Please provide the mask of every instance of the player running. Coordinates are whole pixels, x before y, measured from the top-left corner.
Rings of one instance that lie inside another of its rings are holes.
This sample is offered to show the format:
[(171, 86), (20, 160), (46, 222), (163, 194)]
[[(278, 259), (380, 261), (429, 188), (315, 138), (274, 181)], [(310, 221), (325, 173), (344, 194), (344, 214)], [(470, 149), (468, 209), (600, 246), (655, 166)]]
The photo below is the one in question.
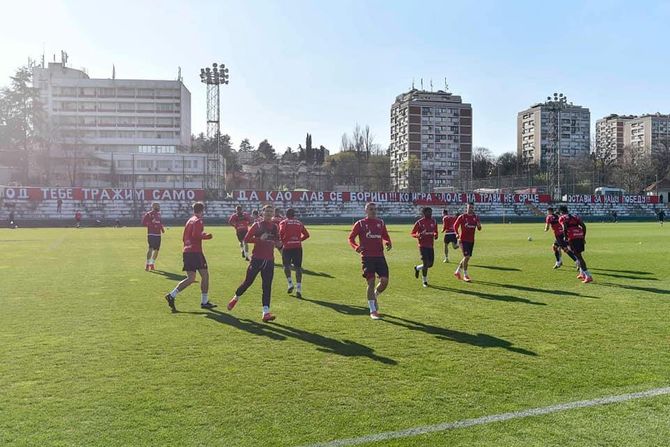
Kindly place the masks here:
[(443, 209), (443, 216), (442, 220), (443, 224), (442, 232), (445, 233), (444, 242), (444, 258), (443, 263), (448, 263), (449, 261), (448, 257), (449, 245), (451, 242), (453, 249), (459, 249), (458, 240), (454, 228), (454, 224), (458, 216), (449, 215), (448, 209)]
[(208, 240), (213, 238), (212, 234), (204, 233), (203, 213), (204, 215), (204, 204), (200, 202), (196, 202), (193, 206), (193, 215), (187, 222), (184, 228), (183, 235), (183, 271), (187, 272), (187, 277), (180, 282), (172, 291), (164, 296), (172, 312), (177, 312), (175, 305), (175, 300), (177, 295), (195, 281), (197, 271), (200, 275), (201, 281), (201, 308), (206, 309), (216, 308), (216, 304), (212, 303), (208, 300), (208, 287), (209, 279), (207, 262), (202, 249), (202, 240)]
[(143, 216), (142, 225), (147, 227), (147, 231), (148, 249), (146, 259), (145, 271), (155, 270), (155, 262), (158, 256), (161, 244), (161, 236), (165, 229), (161, 222), (160, 207), (159, 203), (154, 202), (150, 211), (149, 211)]
[(263, 209), (263, 221), (255, 222), (248, 231), (244, 239), (245, 242), (254, 244), (250, 263), (247, 269), (245, 280), (238, 288), (227, 306), (229, 311), (233, 309), (240, 298), (253, 283), (259, 273), (261, 274), (262, 282), (262, 321), (267, 322), (272, 321), (276, 318), (270, 311), (271, 293), (271, 289), (274, 272), (274, 248), (281, 249), (281, 242), (279, 238), (279, 230), (277, 225), (272, 222), (273, 212), (273, 205), (266, 205)]
[(547, 215), (545, 221), (545, 226), (544, 231), (546, 232), (551, 228), (555, 236), (555, 240), (552, 247), (556, 260), (556, 262), (553, 268), (556, 269), (562, 267), (562, 260), (561, 251), (563, 251), (577, 264), (577, 259), (573, 253), (569, 249), (568, 245), (562, 225), (559, 222), (559, 215), (555, 213), (553, 207), (549, 207), (547, 210)]
[(243, 212), (243, 207), (240, 205), (236, 206), (236, 211), (229, 219), (229, 224), (235, 228), (237, 237), (239, 242), (242, 256), (244, 258), (248, 261), (249, 260), (248, 253), (248, 244), (244, 242), (244, 238), (246, 235), (249, 227), (252, 223), (249, 215)]
[(568, 244), (570, 249), (577, 259), (580, 274), (576, 277), (584, 283), (591, 283), (593, 279), (587, 268), (587, 266), (582, 254), (585, 250), (585, 246), (586, 226), (583, 222), (580, 217), (569, 214), (567, 206), (563, 205), (559, 207), (560, 216), (559, 221), (567, 238)]
[[(387, 288), (389, 279), (389, 269), (384, 256), (384, 243), (387, 250), (391, 250), (392, 246), (391, 240), (383, 220), (377, 218), (377, 207), (375, 203), (370, 202), (365, 205), (366, 218), (360, 220), (355, 223), (348, 237), (349, 243), (356, 252), (361, 254), (362, 260), (363, 276), (367, 282), (367, 297), (371, 318), (376, 321), (381, 318), (378, 305), (378, 296)], [(375, 276), (379, 276), (379, 284), (375, 287)]]
[(475, 229), (481, 232), (481, 225), (479, 217), (474, 213), (474, 203), (468, 202), (466, 209), (466, 213), (459, 216), (454, 223), (454, 228), (458, 238), (459, 243), (462, 249), (463, 257), (458, 266), (454, 274), (457, 279), (462, 279), (466, 282), (472, 282), (467, 271), (469, 261), (472, 255), (475, 242)]
[(423, 217), (415, 222), (414, 226), (411, 232), (411, 236), (417, 239), (422, 263), (413, 267), (415, 278), (418, 279), (420, 270), (422, 273), (422, 284), (424, 288), (428, 287), (428, 269), (432, 267), (434, 263), (434, 242), (438, 237), (437, 223), (432, 217), (432, 208), (426, 207), (422, 209)]
[(75, 212), (74, 219), (75, 217), (75, 227), (77, 228), (81, 228), (82, 214), (78, 208)]
[(664, 223), (665, 213), (663, 209), (660, 209), (657, 213), (657, 218), (660, 224), (660, 226), (663, 226)]
[(303, 256), (302, 243), (311, 236), (301, 221), (295, 218), (295, 209), (289, 208), (286, 212), (286, 219), (282, 220), (279, 226), (279, 234), (282, 245), (282, 262), (287, 279), (288, 287), (287, 293), (292, 293), (294, 287), (291, 275), (291, 266), (295, 267), (296, 275), (296, 298), (302, 298), (302, 258)]

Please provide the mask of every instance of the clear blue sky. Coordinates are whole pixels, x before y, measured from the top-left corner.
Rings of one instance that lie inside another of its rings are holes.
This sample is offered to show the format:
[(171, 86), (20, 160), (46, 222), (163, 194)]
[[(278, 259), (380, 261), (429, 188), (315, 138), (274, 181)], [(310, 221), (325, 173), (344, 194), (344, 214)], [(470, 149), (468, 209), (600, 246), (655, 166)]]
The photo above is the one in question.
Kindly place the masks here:
[(193, 133), (205, 130), (205, 87), (199, 83), (199, 68), (216, 61), (229, 65), (231, 82), (222, 90), (222, 131), (231, 135), (236, 146), (246, 136), (255, 144), (266, 137), (280, 151), (303, 142), (306, 131), (313, 134), (313, 142), (338, 151), (342, 132), (349, 132), (356, 123), (369, 124), (378, 142), (386, 146), (389, 139), (389, 108), (396, 96), (422, 77), (427, 89), (431, 78), (436, 89), (442, 87), (446, 76), (450, 90), (474, 105), (474, 144), (491, 148), (496, 154), (516, 149), (516, 113), (555, 91), (566, 93), (571, 101), (591, 108), (592, 122), (608, 113), (670, 112), (670, 1), (568, 1), (556, 2), (520, 1), (367, 1), (363, 0), (203, 1), (21, 1), (0, 1), (3, 25), (0, 29), (0, 85), (6, 85), (11, 72), (30, 56), (38, 60), (45, 46), (47, 55), (67, 50), (72, 67), (86, 67), (92, 77), (111, 77), (112, 64), (116, 65), (117, 78), (175, 78), (179, 65), (192, 95)]

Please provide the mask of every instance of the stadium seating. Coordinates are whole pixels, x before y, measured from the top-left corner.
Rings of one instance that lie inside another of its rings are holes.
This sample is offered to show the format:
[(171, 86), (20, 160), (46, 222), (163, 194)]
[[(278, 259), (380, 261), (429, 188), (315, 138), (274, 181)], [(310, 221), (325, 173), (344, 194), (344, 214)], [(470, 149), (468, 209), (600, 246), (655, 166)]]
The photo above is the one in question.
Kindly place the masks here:
[[(85, 221), (105, 225), (113, 224), (117, 219), (126, 224), (139, 223), (143, 214), (150, 206), (150, 202), (128, 201), (79, 201), (67, 200), (63, 201), (61, 212), (58, 213), (56, 200), (33, 201), (5, 201), (1, 205), (1, 215), (5, 220), (11, 210), (15, 212), (15, 219), (19, 222), (29, 222), (50, 225), (64, 225), (73, 224), (75, 211), (79, 208)], [(314, 221), (344, 222), (356, 220), (362, 215), (363, 202), (342, 202), (312, 201), (310, 202), (277, 202), (273, 205), (285, 209), (292, 206), (302, 219)], [(580, 204), (569, 204), (570, 211), (583, 217), (588, 221), (604, 221), (611, 220), (612, 211), (616, 211), (620, 219), (633, 218), (654, 218), (656, 209), (664, 205), (642, 204)], [(477, 213), (484, 219), (504, 222), (511, 221), (536, 221), (544, 215), (545, 204), (531, 204), (477, 203)], [(381, 216), (388, 220), (408, 220), (417, 216), (420, 206), (404, 202), (389, 202), (380, 204), (379, 208)], [(161, 203), (161, 213), (165, 221), (183, 221), (191, 215), (190, 203), (186, 201), (173, 201)], [(219, 222), (228, 218), (234, 211), (237, 201), (207, 201), (207, 221)], [(246, 210), (260, 206), (258, 202), (242, 202)], [(463, 206), (452, 205), (448, 206), (452, 213), (459, 211)], [(441, 206), (436, 206), (436, 216), (440, 214)]]

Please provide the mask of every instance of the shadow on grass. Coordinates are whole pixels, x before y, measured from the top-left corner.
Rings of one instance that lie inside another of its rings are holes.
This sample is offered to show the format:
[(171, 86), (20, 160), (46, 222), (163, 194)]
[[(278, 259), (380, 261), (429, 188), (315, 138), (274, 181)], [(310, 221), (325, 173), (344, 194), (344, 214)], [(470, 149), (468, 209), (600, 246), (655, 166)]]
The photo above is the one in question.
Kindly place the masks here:
[(517, 268), (509, 267), (497, 266), (483, 265), (479, 265), (471, 264), (470, 267), (476, 267), (486, 269), (502, 271), (522, 271), (521, 269)]
[(477, 281), (477, 284), (481, 284), (504, 288), (512, 289), (521, 291), (541, 293), (558, 295), (565, 296), (571, 296), (578, 297), (595, 299), (599, 299), (599, 297), (584, 295), (578, 293), (562, 290), (545, 289), (511, 284), (503, 284), (491, 282), (483, 281)]
[(538, 356), (535, 352), (514, 346), (512, 342), (483, 333), (474, 334), (448, 329), (389, 315), (385, 315), (382, 321), (414, 331), (420, 331), (435, 336), (439, 339), (462, 343), (483, 348), (502, 348), (508, 351), (524, 355), (533, 356)]
[[(331, 279), (336, 277), (324, 272), (317, 272), (313, 271), (303, 268), (302, 270), (303, 274), (310, 276), (314, 276), (327, 278)], [(274, 265), (277, 268), (279, 268), (283, 269), (283, 264), (282, 264), (275, 262)], [(290, 269), (295, 272), (295, 270), (294, 266)]]
[[(602, 271), (598, 271), (597, 275), (600, 276), (605, 276), (614, 278), (634, 280), (659, 281), (658, 280), (658, 279), (654, 277), (646, 277), (634, 276), (626, 274), (624, 274), (606, 273)], [(599, 269), (593, 269), (594, 271)]]
[(654, 273), (650, 272), (642, 271), (628, 270), (624, 270), (608, 269), (592, 268), (594, 269), (589, 269), (591, 270), (603, 272), (607, 272), (624, 273), (628, 274), (645, 275), (651, 275)]
[(366, 315), (369, 313), (369, 309), (367, 307), (359, 306), (353, 306), (345, 304), (336, 303), (313, 299), (308, 298), (303, 296), (302, 300), (308, 302), (331, 309), (341, 314), (354, 316), (361, 315)]
[(546, 306), (546, 303), (532, 301), (525, 298), (522, 298), (509, 295), (502, 295), (483, 292), (470, 290), (464, 290), (445, 287), (441, 286), (429, 285), (428, 287), (430, 288), (472, 296), (483, 299), (498, 301), (517, 303)]
[(162, 276), (172, 281), (180, 281), (187, 277), (185, 273), (176, 273), (159, 270), (150, 271), (150, 273), (157, 275)]
[(642, 292), (646, 292), (659, 294), (663, 295), (670, 296), (670, 290), (651, 287), (636, 286), (632, 285), (620, 284), (604, 282), (599, 282), (596, 284), (612, 287)]
[(246, 319), (241, 319), (227, 313), (213, 309), (208, 312), (180, 312), (192, 314), (204, 314), (208, 319), (237, 328), (255, 335), (267, 337), (274, 340), (284, 340), (291, 338), (315, 345), (318, 351), (348, 357), (365, 357), (371, 360), (388, 365), (398, 365), (395, 360), (375, 354), (373, 349), (365, 345), (349, 340), (339, 340), (315, 333), (285, 325), (274, 323), (267, 324)]

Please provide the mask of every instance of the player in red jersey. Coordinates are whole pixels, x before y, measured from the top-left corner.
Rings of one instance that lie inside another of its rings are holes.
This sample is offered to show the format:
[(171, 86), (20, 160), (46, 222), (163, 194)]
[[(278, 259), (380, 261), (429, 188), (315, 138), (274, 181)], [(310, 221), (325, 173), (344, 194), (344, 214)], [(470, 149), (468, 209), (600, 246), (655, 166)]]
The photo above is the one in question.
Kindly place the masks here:
[(544, 231), (546, 232), (551, 228), (555, 236), (555, 240), (552, 247), (556, 260), (556, 262), (553, 268), (556, 269), (562, 267), (562, 262), (561, 251), (564, 251), (573, 261), (577, 262), (577, 259), (569, 249), (562, 226), (559, 222), (559, 216), (555, 213), (553, 208), (549, 207), (547, 210), (547, 215), (545, 221), (545, 226)]
[(415, 278), (419, 278), (419, 272), (422, 272), (422, 283), (423, 287), (428, 287), (428, 269), (432, 267), (434, 263), (434, 242), (438, 237), (437, 223), (432, 217), (432, 208), (426, 207), (422, 209), (423, 217), (415, 222), (411, 232), (411, 236), (417, 239), (422, 263), (413, 267)]
[[(470, 202), (467, 205), (465, 214), (461, 214), (456, 220), (454, 226), (460, 245), (462, 249), (463, 257), (458, 266), (454, 274), (457, 279), (462, 279), (467, 282), (472, 282), (467, 271), (469, 261), (473, 253), (475, 238), (475, 230), (481, 231), (481, 224), (479, 218), (474, 211), (474, 203)], [(461, 278), (461, 271), (464, 273)]]
[(277, 208), (274, 211), (274, 215), (271, 220), (273, 224), (279, 225), (284, 219), (281, 213), (281, 209)]
[(278, 226), (272, 222), (273, 212), (273, 205), (266, 205), (263, 209), (263, 214), (264, 220), (260, 222), (255, 222), (248, 231), (243, 241), (254, 244), (250, 263), (247, 269), (245, 280), (238, 288), (227, 306), (228, 310), (232, 310), (235, 306), (240, 298), (253, 283), (259, 273), (261, 274), (262, 282), (262, 321), (267, 322), (275, 320), (275, 316), (270, 312), (271, 294), (271, 289), (274, 272), (274, 248), (281, 249), (281, 244)]
[(442, 220), (443, 224), (442, 232), (445, 233), (444, 242), (444, 258), (443, 263), (447, 263), (449, 262), (448, 258), (449, 244), (452, 244), (453, 249), (459, 249), (458, 240), (454, 228), (454, 224), (458, 216), (454, 216), (450, 215), (447, 209), (443, 209), (443, 216)]
[(287, 279), (288, 285), (288, 293), (291, 294), (294, 288), (291, 275), (291, 266), (295, 267), (296, 275), (296, 283), (295, 285), (297, 298), (302, 298), (302, 258), (303, 256), (302, 243), (311, 236), (302, 222), (295, 218), (295, 211), (290, 207), (286, 212), (286, 218), (279, 225), (279, 234), (282, 245), (282, 262)]
[(239, 242), (242, 256), (244, 258), (248, 261), (248, 244), (243, 241), (248, 231), (249, 226), (252, 224), (250, 216), (243, 212), (243, 207), (239, 204), (236, 208), (236, 212), (229, 218), (229, 224), (235, 228), (237, 237)]
[[(380, 319), (378, 303), (378, 296), (387, 288), (389, 279), (389, 269), (384, 256), (384, 243), (387, 250), (391, 250), (392, 246), (391, 240), (383, 220), (377, 218), (377, 205), (371, 202), (366, 204), (365, 209), (367, 217), (356, 222), (351, 231), (348, 238), (350, 244), (355, 251), (361, 254), (362, 260), (363, 276), (367, 282), (367, 298), (370, 311), (370, 317), (375, 320)], [(375, 276), (379, 276), (379, 284), (375, 287)]]
[(146, 257), (145, 271), (155, 270), (155, 262), (157, 259), (161, 244), (161, 236), (165, 229), (161, 222), (160, 205), (155, 201), (152, 205), (152, 209), (143, 216), (142, 225), (147, 227), (147, 231), (148, 249)]
[(208, 309), (216, 307), (216, 304), (211, 303), (208, 299), (208, 287), (209, 279), (207, 262), (203, 253), (202, 244), (202, 240), (208, 240), (213, 238), (212, 234), (205, 233), (203, 220), (204, 208), (204, 204), (200, 202), (196, 202), (193, 206), (193, 215), (187, 222), (184, 228), (182, 239), (183, 239), (183, 271), (187, 272), (187, 277), (183, 280), (169, 293), (164, 296), (172, 312), (176, 312), (175, 301), (177, 295), (195, 281), (197, 271), (200, 275), (201, 279), (201, 308)]
[(75, 217), (75, 227), (77, 228), (81, 228), (82, 214), (78, 208), (75, 212), (74, 219)]
[(583, 222), (580, 217), (572, 215), (568, 212), (567, 206), (563, 205), (559, 207), (560, 215), (559, 221), (564, 233), (567, 237), (568, 244), (570, 249), (577, 259), (580, 274), (576, 277), (584, 283), (591, 283), (593, 279), (587, 268), (587, 266), (582, 254), (585, 250), (585, 246), (586, 226)]

